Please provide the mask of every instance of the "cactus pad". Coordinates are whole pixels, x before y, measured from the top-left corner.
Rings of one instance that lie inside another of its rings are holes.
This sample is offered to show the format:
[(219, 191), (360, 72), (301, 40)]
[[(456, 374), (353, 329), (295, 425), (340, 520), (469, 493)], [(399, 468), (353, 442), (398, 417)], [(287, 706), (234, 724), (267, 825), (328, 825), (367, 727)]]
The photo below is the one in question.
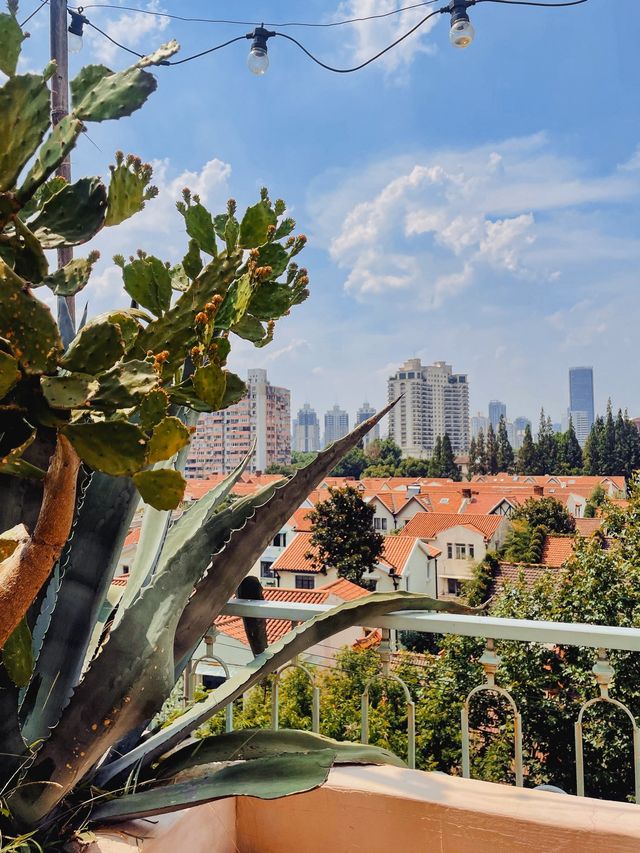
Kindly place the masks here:
[(19, 380), (21, 376), (18, 366), (17, 360), (10, 354), (0, 351), (0, 401), (14, 387)]
[(104, 78), (113, 75), (114, 71), (103, 65), (94, 64), (83, 67), (74, 79), (70, 82), (70, 86), (72, 105), (74, 109), (79, 106), (84, 99), (100, 82)]
[(236, 281), (230, 286), (226, 296), (215, 318), (215, 328), (227, 330), (240, 321), (246, 312), (254, 292), (249, 273), (245, 273)]
[(25, 38), (19, 25), (13, 15), (5, 14), (0, 14), (0, 71), (11, 78), (15, 73), (20, 53), (22, 42)]
[(156, 388), (158, 383), (158, 376), (150, 362), (139, 360), (132, 360), (117, 364), (107, 371), (99, 376), (100, 388), (93, 401), (93, 406), (100, 409), (113, 410), (136, 406), (140, 403), (141, 398)]
[(141, 470), (145, 466), (146, 456), (146, 438), (141, 429), (133, 424), (120, 421), (108, 421), (103, 422), (67, 425), (61, 432), (67, 437), (80, 457), (92, 468), (114, 476), (130, 476)]
[(188, 428), (177, 417), (167, 417), (158, 424), (154, 430), (148, 445), (148, 463), (152, 464), (169, 459), (189, 444), (191, 434)]
[(41, 378), (41, 387), (45, 398), (50, 406), (55, 409), (62, 409), (85, 408), (100, 387), (98, 380), (91, 376), (79, 374), (71, 374), (67, 375)]
[(66, 370), (94, 375), (113, 366), (124, 354), (125, 346), (120, 326), (116, 323), (104, 318), (97, 318), (82, 329), (73, 341), (60, 363)]
[(282, 316), (290, 309), (292, 302), (292, 291), (287, 285), (274, 283), (263, 283), (253, 295), (249, 307), (249, 312), (260, 320), (265, 320), (276, 319)]
[(221, 369), (217, 364), (211, 363), (203, 367), (197, 369), (193, 377), (193, 386), (199, 398), (205, 402), (214, 410), (220, 409), (226, 389), (226, 372)]
[(64, 296), (68, 296), (75, 295), (85, 287), (89, 280), (94, 264), (98, 258), (95, 253), (84, 259), (80, 258), (72, 260), (63, 267), (45, 278), (43, 283), (50, 287), (55, 295)]
[(144, 57), (137, 63), (138, 67), (142, 68), (154, 65), (162, 64), (179, 51), (180, 47), (179, 43), (174, 38), (167, 43), (161, 46), (153, 53)]
[(170, 308), (172, 294), (171, 275), (168, 269), (159, 259), (152, 256), (136, 259), (123, 267), (123, 274), (125, 290), (136, 302), (153, 312), (156, 316), (160, 316)]
[(199, 202), (192, 203), (190, 198), (185, 202), (179, 202), (177, 206), (185, 221), (187, 234), (193, 239), (201, 250), (212, 256), (217, 255), (217, 249), (212, 217), (209, 211)]
[[(22, 458), (23, 454), (34, 441), (36, 437), (36, 431), (32, 430), (27, 436), (19, 445), (8, 450), (0, 452), (0, 474), (6, 474), (19, 477), (38, 479), (43, 479), (46, 472), (38, 468), (26, 461)], [(25, 421), (25, 426), (28, 426)]]
[(35, 285), (42, 283), (48, 272), (48, 262), (40, 244), (31, 231), (22, 221), (19, 217), (15, 217), (14, 224), (16, 231), (14, 271), (24, 279)]
[(157, 81), (151, 74), (138, 68), (134, 67), (121, 72), (104, 76), (91, 87), (86, 89), (82, 98), (74, 110), (76, 116), (83, 121), (91, 121), (100, 122), (105, 120), (116, 119), (130, 115), (144, 104), (148, 97), (157, 87)]
[(178, 507), (183, 499), (187, 483), (179, 472), (171, 469), (142, 471), (133, 477), (134, 482), (144, 502), (149, 504), (157, 510), (169, 511)]
[(201, 272), (203, 268), (203, 264), (197, 242), (193, 239), (189, 241), (189, 246), (188, 251), (182, 262), (182, 266), (189, 279), (195, 280)]
[(237, 375), (228, 371), (226, 373), (226, 389), (219, 409), (224, 409), (242, 400), (247, 394), (247, 386)]
[(79, 245), (91, 239), (103, 226), (107, 203), (106, 188), (98, 177), (82, 179), (75, 183), (64, 187), (47, 201), (34, 221), (30, 223), (30, 227), (45, 249)]
[(0, 336), (9, 341), (19, 362), (27, 373), (42, 373), (54, 370), (62, 349), (62, 343), (57, 326), (48, 307), (33, 296), (26, 283), (20, 278), (0, 258)]
[(285, 270), (289, 261), (289, 255), (282, 245), (276, 242), (267, 243), (260, 247), (257, 263), (258, 266), (263, 267), (268, 266), (272, 268), (272, 272), (270, 278), (274, 279), (279, 277)]
[(142, 427), (149, 432), (161, 422), (166, 416), (168, 408), (169, 399), (166, 393), (163, 389), (159, 388), (153, 390), (144, 397), (140, 405), (139, 414)]
[(111, 177), (108, 192), (107, 212), (105, 220), (105, 226), (117, 225), (143, 209), (146, 201), (151, 199), (157, 195), (157, 188), (149, 185), (152, 173), (151, 167), (147, 164), (142, 164), (138, 158), (130, 156), (125, 159), (119, 151), (116, 167), (111, 166)]
[(243, 248), (252, 248), (260, 246), (266, 242), (269, 226), (275, 226), (277, 221), (276, 214), (265, 199), (248, 208), (240, 224), (239, 237), (239, 246)]
[[(18, 200), (24, 205), (33, 195), (40, 186), (44, 184), (73, 148), (77, 139), (83, 128), (82, 122), (72, 115), (67, 115), (59, 122), (38, 152), (36, 159), (17, 193)], [(56, 182), (51, 182), (57, 191), (61, 188), (63, 179), (59, 178)]]
[[(38, 148), (50, 123), (49, 110), (49, 91), (42, 76), (28, 74), (10, 78), (0, 89), (0, 112), (3, 124), (3, 131), (0, 137), (0, 192), (12, 189), (22, 169)], [(0, 57), (3, 49), (0, 44)]]

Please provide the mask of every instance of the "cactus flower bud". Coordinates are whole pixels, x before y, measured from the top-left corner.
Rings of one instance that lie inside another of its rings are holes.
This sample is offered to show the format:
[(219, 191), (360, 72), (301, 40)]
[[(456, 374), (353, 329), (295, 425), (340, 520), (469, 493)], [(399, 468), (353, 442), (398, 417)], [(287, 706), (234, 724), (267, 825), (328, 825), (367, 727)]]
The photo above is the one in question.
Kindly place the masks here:
[(195, 317), (196, 324), (202, 325), (206, 325), (209, 319), (207, 314), (203, 312), (198, 312)]

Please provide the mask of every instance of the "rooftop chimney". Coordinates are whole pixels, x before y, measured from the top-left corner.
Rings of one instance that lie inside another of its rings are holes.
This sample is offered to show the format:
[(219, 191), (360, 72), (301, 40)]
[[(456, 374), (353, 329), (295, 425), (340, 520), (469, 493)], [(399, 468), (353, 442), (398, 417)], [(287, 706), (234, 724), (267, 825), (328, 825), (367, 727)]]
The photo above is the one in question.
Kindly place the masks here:
[(544, 496), (544, 486), (538, 485), (534, 485), (533, 489), (534, 495), (539, 496)]

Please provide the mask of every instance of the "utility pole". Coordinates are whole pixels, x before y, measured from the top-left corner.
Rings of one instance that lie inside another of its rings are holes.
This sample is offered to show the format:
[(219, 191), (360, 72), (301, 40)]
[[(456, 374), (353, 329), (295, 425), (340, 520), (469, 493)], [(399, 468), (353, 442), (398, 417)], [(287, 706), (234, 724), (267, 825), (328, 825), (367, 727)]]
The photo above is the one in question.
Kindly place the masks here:
[[(51, 59), (56, 61), (57, 69), (51, 80), (51, 107), (52, 123), (55, 127), (69, 112), (68, 38), (68, 21), (67, 0), (49, 0), (50, 10), (50, 47)], [(73, 257), (73, 251), (71, 247), (64, 247), (57, 250), (59, 269), (67, 264)], [(71, 167), (70, 154), (65, 159), (57, 170), (57, 175), (63, 177), (67, 182), (71, 182)], [(75, 296), (68, 296), (66, 301), (72, 321), (75, 326)]]

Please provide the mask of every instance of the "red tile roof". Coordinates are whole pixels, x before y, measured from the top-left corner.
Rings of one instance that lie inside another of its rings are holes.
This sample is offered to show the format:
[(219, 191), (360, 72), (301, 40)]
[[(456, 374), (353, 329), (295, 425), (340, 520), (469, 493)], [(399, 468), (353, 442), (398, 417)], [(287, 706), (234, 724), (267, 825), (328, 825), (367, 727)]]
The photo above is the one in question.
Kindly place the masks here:
[(576, 531), (583, 536), (591, 536), (602, 527), (602, 518), (580, 518), (575, 520), (576, 526)]
[(301, 508), (295, 511), (288, 523), (296, 532), (311, 532), (311, 524), (308, 518), (308, 516), (311, 510), (306, 508)]
[(542, 565), (553, 568), (560, 568), (573, 556), (574, 550), (574, 538), (571, 536), (547, 536), (544, 544), (541, 561)]
[(494, 574), (493, 580), (489, 592), (490, 597), (495, 595), (501, 591), (506, 583), (518, 583), (522, 577), (527, 587), (531, 587), (545, 572), (549, 570), (549, 566), (514, 564), (501, 562)]
[(300, 532), (278, 557), (271, 567), (272, 571), (290, 571), (314, 573), (319, 574), (321, 569), (313, 567), (310, 561), (306, 559), (306, 553), (316, 553), (310, 542), (311, 533)]
[(479, 532), (487, 539), (491, 538), (503, 524), (507, 521), (504, 516), (494, 515), (481, 515), (467, 514), (461, 515), (433, 512), (422, 512), (416, 514), (400, 532), (400, 537), (417, 537), (425, 539), (433, 539), (442, 531), (458, 526), (467, 527)]
[(370, 592), (344, 578), (340, 578), (317, 589), (316, 592), (323, 592), (333, 596), (337, 596), (344, 601), (351, 601), (369, 595)]
[(141, 532), (141, 527), (135, 527), (137, 528), (130, 529), (124, 541), (123, 548), (128, 548), (138, 544), (140, 538)]
[(127, 587), (129, 575), (121, 575), (113, 578), (111, 582), (112, 585), (122, 587)]

